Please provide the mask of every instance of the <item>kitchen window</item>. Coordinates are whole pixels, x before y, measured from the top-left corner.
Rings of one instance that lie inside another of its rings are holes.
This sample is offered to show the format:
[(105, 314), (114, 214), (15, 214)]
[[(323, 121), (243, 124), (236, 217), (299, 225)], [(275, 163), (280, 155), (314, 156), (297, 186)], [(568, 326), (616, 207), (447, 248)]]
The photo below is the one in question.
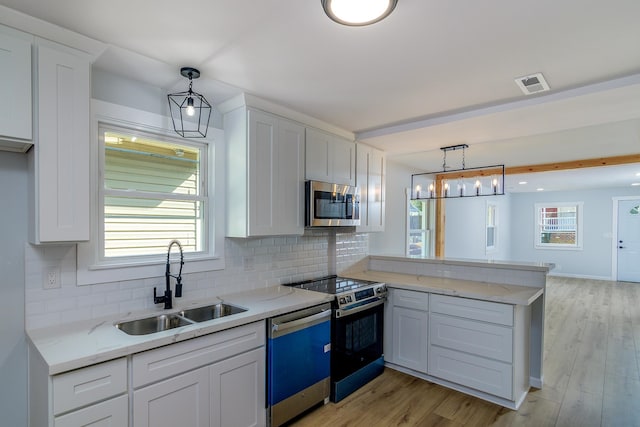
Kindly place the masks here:
[(582, 249), (582, 218), (583, 202), (572, 202), (570, 203), (539, 203), (535, 205), (535, 247), (539, 249)]
[(167, 117), (127, 107), (92, 99), (93, 112), (91, 158), (91, 240), (77, 244), (77, 285), (84, 285), (161, 277), (164, 275), (168, 244), (173, 239), (179, 240), (185, 253), (184, 274), (224, 269), (224, 179), (224, 131), (210, 127), (206, 139), (182, 139), (175, 134)]
[(179, 240), (185, 253), (191, 252), (196, 253), (206, 251), (208, 243), (207, 234), (207, 212), (209, 205), (207, 179), (206, 145), (186, 142), (109, 127), (100, 127), (100, 139), (102, 146), (104, 178), (102, 192), (100, 247), (102, 259), (141, 257), (166, 254), (168, 243), (174, 239)]

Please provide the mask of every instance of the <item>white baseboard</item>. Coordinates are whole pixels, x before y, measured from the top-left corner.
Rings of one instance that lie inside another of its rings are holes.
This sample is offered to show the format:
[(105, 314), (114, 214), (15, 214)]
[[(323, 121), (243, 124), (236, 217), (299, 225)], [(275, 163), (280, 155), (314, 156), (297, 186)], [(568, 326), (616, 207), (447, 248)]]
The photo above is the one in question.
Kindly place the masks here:
[(613, 278), (610, 276), (597, 276), (587, 275), (575, 274), (561, 273), (549, 272), (547, 276), (560, 277), (572, 278), (587, 279), (594, 280), (613, 281)]

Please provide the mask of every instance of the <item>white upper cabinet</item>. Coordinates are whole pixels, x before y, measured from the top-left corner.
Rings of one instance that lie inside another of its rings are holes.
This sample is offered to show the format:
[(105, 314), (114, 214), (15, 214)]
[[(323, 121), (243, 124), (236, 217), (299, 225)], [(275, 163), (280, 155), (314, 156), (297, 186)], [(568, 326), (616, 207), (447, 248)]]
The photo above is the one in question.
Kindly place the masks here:
[(368, 146), (358, 143), (356, 149), (356, 184), (360, 190), (360, 213), (361, 225), (356, 228), (356, 231), (363, 232), (371, 232), (384, 231), (385, 209), (385, 184), (386, 164), (384, 152)]
[(21, 152), (27, 151), (31, 147), (32, 133), (32, 87), (31, 48), (34, 37), (0, 25), (0, 97), (3, 101), (0, 105), (0, 149)]
[(227, 144), (227, 237), (242, 237), (276, 235), (300, 235), (304, 233), (304, 170), (305, 130), (303, 126), (295, 122), (275, 115), (251, 108), (241, 107), (226, 113), (224, 117), (225, 137)]
[(305, 178), (308, 180), (314, 180), (339, 184), (356, 185), (355, 168), (355, 143), (344, 138), (322, 131), (312, 128), (307, 128), (306, 133), (306, 147)]
[(36, 82), (37, 123), (33, 149), (29, 153), (30, 176), (34, 188), (31, 213), (33, 226), (30, 232), (30, 241), (35, 244), (51, 242), (74, 242), (89, 240), (90, 178), (90, 60), (87, 54), (44, 40), (37, 40), (35, 75)]

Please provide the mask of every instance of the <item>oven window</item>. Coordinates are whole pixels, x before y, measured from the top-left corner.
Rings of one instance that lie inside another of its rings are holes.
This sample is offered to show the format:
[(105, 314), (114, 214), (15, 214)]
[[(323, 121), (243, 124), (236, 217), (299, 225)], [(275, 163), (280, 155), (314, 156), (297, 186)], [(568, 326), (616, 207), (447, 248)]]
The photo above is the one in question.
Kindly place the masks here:
[(332, 326), (334, 331), (332, 343), (332, 375), (334, 380), (339, 380), (347, 376), (373, 361), (383, 356), (383, 318), (384, 306), (380, 305), (352, 315), (348, 315), (333, 319)]
[(376, 344), (377, 340), (376, 331), (377, 331), (376, 324), (377, 319), (375, 315), (371, 315), (355, 321), (348, 323), (345, 328), (344, 346), (346, 351), (350, 353), (354, 353), (362, 351)]

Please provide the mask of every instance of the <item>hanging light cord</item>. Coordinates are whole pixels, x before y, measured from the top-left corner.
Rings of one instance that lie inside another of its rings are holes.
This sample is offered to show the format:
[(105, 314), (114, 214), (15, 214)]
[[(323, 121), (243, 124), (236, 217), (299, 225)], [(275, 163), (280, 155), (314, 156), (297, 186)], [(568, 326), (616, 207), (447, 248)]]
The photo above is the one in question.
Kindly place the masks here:
[(465, 159), (466, 147), (463, 147), (462, 150), (462, 169), (465, 169)]

